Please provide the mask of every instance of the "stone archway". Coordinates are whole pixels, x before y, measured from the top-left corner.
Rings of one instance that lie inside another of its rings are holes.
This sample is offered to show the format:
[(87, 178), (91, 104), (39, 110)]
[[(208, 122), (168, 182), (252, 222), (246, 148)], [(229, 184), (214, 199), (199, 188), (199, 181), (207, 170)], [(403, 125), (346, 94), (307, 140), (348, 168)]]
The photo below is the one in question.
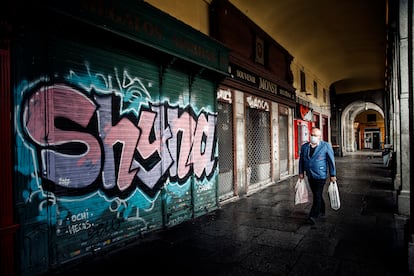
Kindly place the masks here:
[(341, 141), (342, 153), (350, 152), (354, 152), (358, 149), (356, 147), (355, 134), (354, 123), (356, 116), (362, 112), (369, 110), (374, 110), (378, 112), (384, 119), (384, 113), (382, 109), (375, 103), (358, 100), (351, 103), (345, 107), (341, 114), (341, 122), (340, 126), (341, 136)]

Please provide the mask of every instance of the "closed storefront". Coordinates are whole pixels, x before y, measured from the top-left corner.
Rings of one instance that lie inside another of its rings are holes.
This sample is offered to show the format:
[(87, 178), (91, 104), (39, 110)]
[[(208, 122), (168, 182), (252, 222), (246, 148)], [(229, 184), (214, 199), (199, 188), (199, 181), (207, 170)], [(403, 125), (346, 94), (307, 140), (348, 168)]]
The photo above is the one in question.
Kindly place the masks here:
[[(220, 200), (223, 201), (232, 197), (254, 192), (258, 189), (276, 182), (291, 175), (293, 168), (293, 149), (294, 145), (291, 138), (293, 134), (293, 117), (294, 93), (281, 88), (276, 83), (258, 75), (254, 71), (250, 71), (230, 62), (229, 70), (232, 76), (224, 81), (218, 92), (218, 110), (219, 164), (220, 171), (219, 178), (219, 186)], [(240, 76), (249, 76), (247, 82), (245, 77)]]
[(292, 75), (290, 69), (292, 56), (231, 4), (227, 1), (213, 1), (210, 7), (211, 15), (211, 32), (212, 36), (222, 42), (230, 49), (229, 60), (228, 76), (221, 84), (218, 91), (218, 108), (219, 166), (219, 185), (220, 201), (224, 201), (230, 198), (252, 193), (264, 187), (275, 183), (282, 179), (292, 175), (294, 162), (293, 152), (293, 119), (295, 103), (295, 90), (292, 85)]
[(270, 109), (271, 104), (267, 101), (254, 96), (246, 95), (245, 99), (246, 107), (245, 115), (246, 125), (245, 123), (246, 139), (247, 165), (247, 183), (250, 187), (254, 187), (261, 183), (271, 183), (271, 127), (270, 120), (271, 116)]
[(219, 199), (221, 201), (234, 197), (236, 189), (234, 181), (235, 166), (234, 153), (234, 142), (233, 140), (234, 136), (233, 113), (233, 92), (228, 88), (226, 89), (219, 89), (217, 94), (218, 116), (217, 128), (219, 159), (219, 177), (218, 181), (219, 185), (218, 189)]

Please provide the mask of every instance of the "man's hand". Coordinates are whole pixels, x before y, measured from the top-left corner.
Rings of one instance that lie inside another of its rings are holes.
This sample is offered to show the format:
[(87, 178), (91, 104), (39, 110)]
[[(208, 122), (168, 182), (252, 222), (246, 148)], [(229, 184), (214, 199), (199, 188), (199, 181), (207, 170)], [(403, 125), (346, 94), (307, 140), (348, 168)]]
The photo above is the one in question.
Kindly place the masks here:
[(337, 179), (336, 176), (332, 176), (331, 178), (330, 176), (330, 181), (332, 182), (336, 182)]

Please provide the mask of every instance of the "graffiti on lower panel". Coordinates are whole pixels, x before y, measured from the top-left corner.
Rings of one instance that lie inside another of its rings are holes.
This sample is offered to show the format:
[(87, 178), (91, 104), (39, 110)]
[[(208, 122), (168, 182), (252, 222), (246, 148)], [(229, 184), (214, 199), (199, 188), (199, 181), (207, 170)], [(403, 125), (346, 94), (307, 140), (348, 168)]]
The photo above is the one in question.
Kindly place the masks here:
[(72, 215), (67, 217), (68, 222), (66, 232), (72, 235), (80, 232), (81, 231), (85, 231), (91, 228), (94, 225), (90, 222), (89, 217), (90, 215), (88, 209), (84, 211), (76, 214), (72, 214)]

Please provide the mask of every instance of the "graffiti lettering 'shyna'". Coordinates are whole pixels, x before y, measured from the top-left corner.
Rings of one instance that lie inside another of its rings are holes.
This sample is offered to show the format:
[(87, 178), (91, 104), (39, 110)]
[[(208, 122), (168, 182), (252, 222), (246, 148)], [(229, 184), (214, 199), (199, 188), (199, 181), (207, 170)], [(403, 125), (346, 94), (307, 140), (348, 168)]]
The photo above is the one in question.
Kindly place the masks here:
[(65, 191), (82, 190), (94, 188), (110, 193), (125, 193), (138, 187), (148, 194), (153, 196), (164, 184), (167, 179), (183, 184), (192, 174), (199, 179), (212, 177), (217, 164), (215, 153), (216, 136), (215, 132), (216, 114), (204, 112), (196, 114), (190, 106), (183, 107), (173, 106), (166, 103), (157, 103), (151, 102), (130, 114), (118, 112), (123, 96), (115, 94), (100, 95), (92, 92), (87, 95), (80, 89), (61, 83), (39, 87), (29, 92), (23, 104), (21, 121), (26, 138), (36, 149), (38, 166), (43, 180), (48, 183), (47, 189)]

